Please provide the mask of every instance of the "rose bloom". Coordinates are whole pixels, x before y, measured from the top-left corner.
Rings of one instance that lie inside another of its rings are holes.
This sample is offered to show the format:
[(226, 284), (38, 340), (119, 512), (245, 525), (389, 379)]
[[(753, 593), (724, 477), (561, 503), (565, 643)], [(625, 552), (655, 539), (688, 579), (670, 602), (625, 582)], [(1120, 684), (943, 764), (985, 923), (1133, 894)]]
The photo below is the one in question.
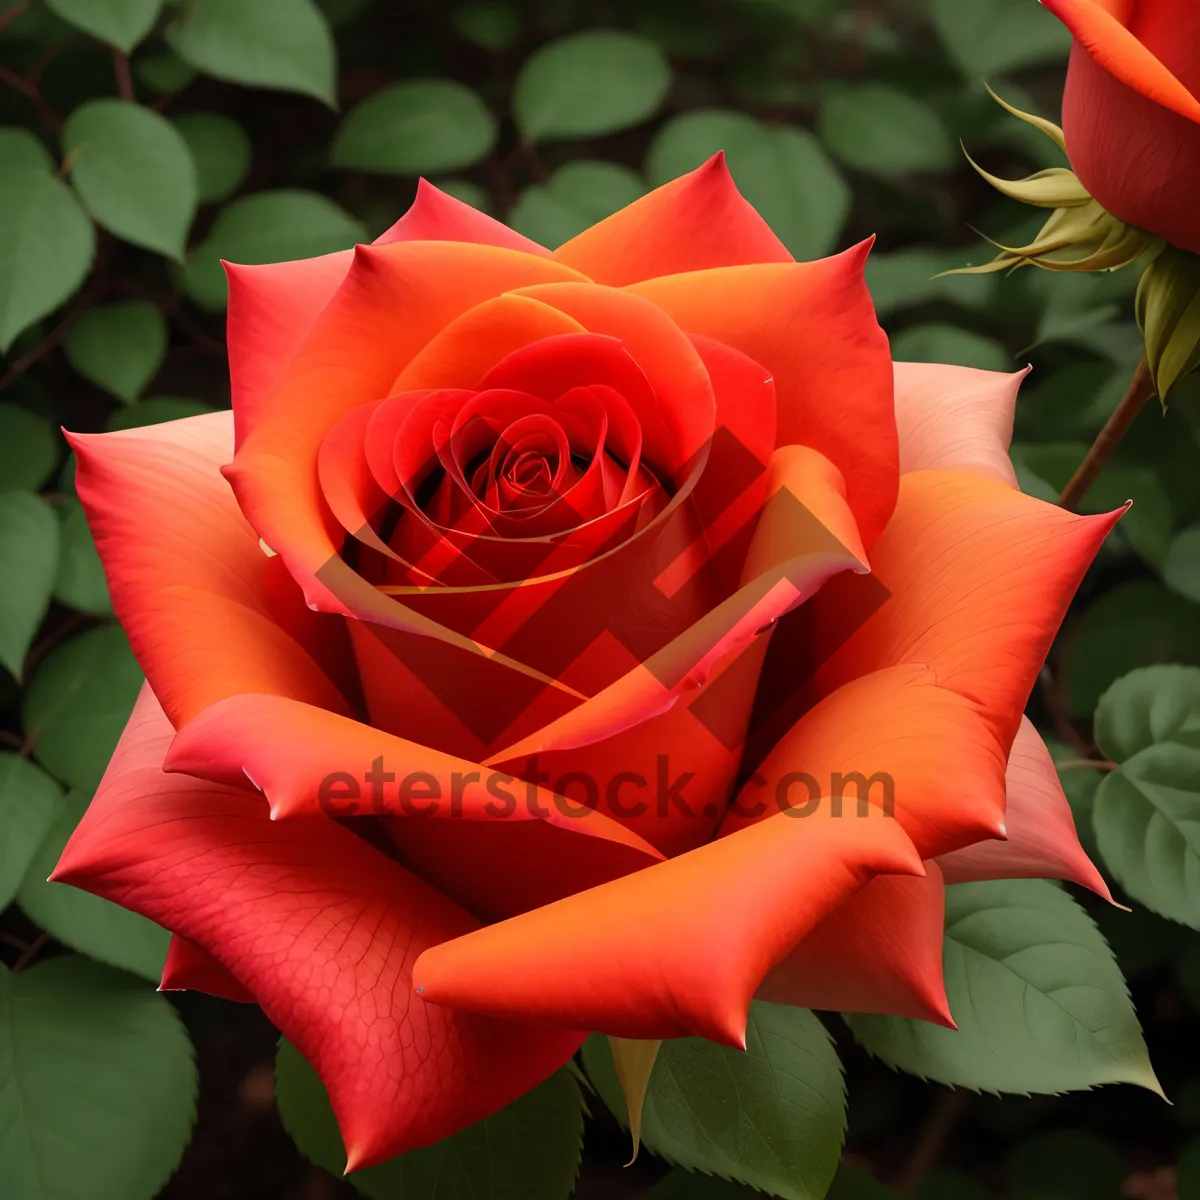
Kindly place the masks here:
[(1120, 220), (1152, 233), (1185, 250), (1200, 254), (1200, 41), (1200, 6), (1193, 0), (1042, 0), (1069, 28), (1075, 37), (1063, 100), (1063, 127), (1072, 168), (1091, 195)]
[(1019, 493), (1006, 452), (1019, 376), (892, 361), (862, 277), (868, 243), (822, 261), (797, 263), (737, 191), (719, 156), (550, 252), (423, 183), (411, 210), (373, 245), (305, 261), (229, 269), (233, 410), (102, 436), (74, 436), (79, 486), (113, 597), (148, 682), (90, 808), (54, 875), (141, 913), (173, 932), (163, 985), (255, 1002), (317, 1068), (330, 1094), (353, 1168), (436, 1141), (500, 1108), (568, 1061), (590, 1030), (638, 1040), (697, 1035), (741, 1047), (752, 997), (820, 1009), (889, 1013), (951, 1024), (942, 979), (944, 883), (997, 877), (1054, 876), (1106, 890), (1081, 848), (1048, 752), (1021, 712), (1070, 598), (1116, 516), (1078, 516)]

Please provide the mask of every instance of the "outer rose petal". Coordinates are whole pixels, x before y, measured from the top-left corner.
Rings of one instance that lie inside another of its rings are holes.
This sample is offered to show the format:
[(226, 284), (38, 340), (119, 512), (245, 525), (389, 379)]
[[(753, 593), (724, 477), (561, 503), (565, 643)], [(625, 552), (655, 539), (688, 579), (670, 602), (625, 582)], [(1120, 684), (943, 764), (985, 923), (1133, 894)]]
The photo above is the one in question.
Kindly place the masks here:
[(896, 415), (901, 473), (944, 468), (970, 469), (1016, 487), (1016, 478), (1009, 455), (1017, 393), (1030, 368), (1012, 375), (951, 365), (896, 362), (894, 366)]
[(245, 691), (289, 695), (332, 710), (347, 711), (346, 700), (306, 650), (284, 627), (300, 632), (306, 620), (298, 612), (293, 621), (280, 607), (304, 608), (297, 593), (290, 597), (271, 582), (272, 569), (219, 470), (232, 451), (232, 413), (220, 412), (122, 432), (99, 435), (68, 435), (78, 460), (76, 485), (104, 567), (116, 612), (130, 638), (135, 655), (174, 723), (180, 724), (214, 701)]
[(565, 243), (554, 254), (554, 258), (584, 273), (598, 283), (622, 286), (658, 276), (747, 263), (790, 262), (793, 258), (753, 207), (740, 195), (729, 172), (721, 152), (699, 168), (660, 187)]
[(778, 402), (777, 446), (804, 445), (820, 452), (841, 471), (863, 543), (869, 551), (895, 506), (899, 469), (891, 360), (886, 337), (878, 325), (862, 273), (868, 242), (834, 257), (803, 264), (739, 266), (676, 275), (636, 284), (630, 290), (655, 302), (685, 331), (725, 343), (763, 365), (773, 376)]
[(507, 1024), (431, 1006), (411, 991), (410, 967), (425, 948), (474, 928), (472, 917), (356, 836), (330, 822), (271, 822), (263, 801), (245, 791), (162, 773), (160, 746), (172, 730), (149, 689), (145, 689), (96, 796), (66, 848), (53, 876), (142, 913), (207, 950), (261, 1005), (267, 1015), (317, 1068), (330, 1094), (353, 1169), (438, 1140), (495, 1111), (540, 1081), (571, 1057), (582, 1035)]
[(945, 899), (941, 873), (935, 863), (928, 862), (925, 877), (882, 876), (875, 879), (819, 923), (768, 975), (757, 993), (760, 999), (826, 1011), (880, 1013), (929, 1021), (954, 1028), (943, 981), (943, 930)]
[(240, 1003), (256, 1003), (254, 996), (238, 982), (236, 978), (205, 950), (177, 934), (172, 934), (159, 988), (160, 991), (192, 990)]
[(877, 814), (867, 820), (841, 821), (818, 816), (800, 822), (782, 814), (634, 874), (424, 951), (412, 976), (419, 992), (431, 1001), (462, 1009), (564, 1025), (579, 1024), (615, 1036), (645, 1039), (697, 1035), (742, 1048), (750, 1000), (769, 969), (815, 925), (878, 874), (920, 874), (924, 868), (899, 823)]
[(851, 826), (857, 825), (859, 813), (881, 809), (904, 829), (925, 859), (982, 839), (1001, 836), (1004, 828), (1004, 773), (1007, 750), (970, 700), (941, 685), (936, 672), (918, 662), (885, 668), (847, 682), (816, 704), (781, 738), (743, 788), (723, 825), (724, 833), (767, 820), (778, 810), (795, 809), (795, 816), (829, 811)]
[(991, 727), (1006, 758), (1015, 737), (1024, 706), (1054, 636), (1083, 575), (1120, 513), (1081, 517), (1022, 494), (1001, 483), (964, 471), (924, 471), (904, 476), (894, 516), (871, 553), (872, 574), (892, 595), (864, 621), (860, 609), (878, 604), (878, 591), (847, 575), (831, 581), (805, 610), (813, 646), (838, 648), (815, 673), (816, 691), (822, 695), (871, 671), (900, 664), (927, 664), (940, 686), (966, 698)]
[(398, 845), (407, 852), (409, 835), (418, 841), (431, 835), (428, 826), (438, 825), (450, 851), (468, 837), (484, 851), (477, 862), (450, 854), (445, 869), (437, 874), (438, 886), (459, 898), (469, 898), (471, 910), (485, 916), (509, 915), (661, 861), (662, 855), (634, 833), (601, 812), (584, 809), (579, 802), (508, 778), (481, 766), (316, 708), (277, 697), (242, 695), (210, 707), (175, 737), (163, 767), (218, 782), (239, 783), (246, 777), (266, 796), (273, 819), (300, 817), (396, 817), (389, 827)]
[[(345, 278), (353, 260), (353, 251), (348, 250), (313, 258), (273, 264), (255, 265), (224, 264), (229, 279), (228, 336), (232, 393), (237, 441), (240, 445), (259, 410), (323, 310)], [(418, 184), (416, 197), (408, 212), (378, 239), (376, 244), (420, 240), (455, 241), (501, 246), (543, 256), (550, 252), (484, 214), (446, 194), (422, 179)]]
[[(1147, 99), (1193, 122), (1200, 122), (1200, 101), (1120, 19), (1123, 14), (1111, 1), (1105, 4), (1092, 0), (1042, 0), (1043, 4), (1068, 26), (1081, 50), (1112, 77)], [(1184, 43), (1193, 39), (1196, 31), (1194, 27), (1175, 29), (1175, 36)], [(1101, 124), (1102, 115), (1096, 114), (1095, 119)], [(1151, 2), (1146, 8), (1157, 7)]]
[(938, 860), (948, 883), (1010, 878), (1052, 878), (1073, 881), (1111, 900), (1109, 889), (1078, 841), (1074, 819), (1049, 751), (1029, 719), (1023, 717), (1007, 766), (1006, 841), (987, 841), (967, 846)]

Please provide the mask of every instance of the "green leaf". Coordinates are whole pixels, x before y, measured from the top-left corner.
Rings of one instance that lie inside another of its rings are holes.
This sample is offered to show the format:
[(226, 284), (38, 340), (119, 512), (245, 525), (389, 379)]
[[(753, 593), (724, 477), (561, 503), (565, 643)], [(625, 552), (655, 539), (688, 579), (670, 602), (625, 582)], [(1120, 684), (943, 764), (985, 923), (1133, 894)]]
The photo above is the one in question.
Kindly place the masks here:
[(16, 678), (20, 679), (26, 654), (49, 605), (59, 556), (59, 532), (57, 519), (47, 502), (28, 492), (0, 492), (0, 663)]
[(812, 133), (795, 127), (768, 127), (745, 114), (727, 110), (711, 109), (694, 111), (672, 119), (659, 130), (648, 149), (645, 167), (650, 183), (658, 186), (702, 164), (714, 154), (724, 150), (731, 173), (740, 188), (796, 259), (809, 259), (822, 256), (834, 248), (850, 208), (851, 191)]
[(143, 40), (153, 27), (162, 7), (162, 0), (45, 0), (49, 9), (64, 20), (87, 33), (127, 53)]
[(955, 146), (937, 113), (925, 103), (886, 84), (869, 83), (836, 89), (821, 106), (817, 127), (821, 140), (844, 162), (855, 169), (887, 179), (901, 178), (914, 173), (948, 170), (957, 164)]
[(157, 307), (147, 301), (133, 300), (92, 307), (72, 327), (65, 345), (67, 358), (75, 369), (100, 387), (128, 404), (136, 401), (160, 367), (166, 353), (168, 338), (167, 322)]
[(60, 451), (59, 441), (48, 421), (18, 405), (0, 402), (0, 477), (7, 489), (37, 491), (53, 473)]
[[(753, 1200), (757, 1197), (761, 1197), (761, 1193), (739, 1184), (680, 1168), (676, 1168), (653, 1187), (644, 1193), (644, 1200)], [(842, 1200), (851, 1200), (847, 1196)]]
[(152, 91), (162, 94), (178, 92), (190, 84), (197, 76), (196, 70), (170, 51), (159, 54), (139, 57), (133, 64), (133, 71), (138, 82)]
[(495, 210), (490, 193), (484, 187), (469, 180), (457, 179), (442, 179), (437, 182), (438, 188), (447, 194), (483, 212), (490, 214)]
[(60, 505), (60, 550), (57, 574), (53, 590), (54, 599), (66, 606), (84, 612), (105, 615), (112, 615), (112, 606), (102, 566), (92, 538), (82, 506), (74, 497), (68, 497)]
[(147, 397), (135, 405), (117, 410), (109, 416), (105, 426), (108, 432), (136, 428), (216, 411), (205, 403), (191, 398), (168, 396)]
[(519, 38), (521, 31), (521, 16), (515, 7), (500, 0), (474, 0), (456, 6), (453, 15), (454, 25), (461, 37), (482, 49), (494, 52), (501, 52), (511, 47)]
[(1169, 543), (1163, 564), (1163, 578), (1168, 587), (1179, 594), (1200, 604), (1200, 523), (1178, 533)]
[(55, 647), (40, 664), (25, 694), (21, 723), (39, 761), (56, 777), (89, 794), (99, 782), (132, 709), (143, 679), (121, 628), (108, 623)]
[(187, 397), (162, 395), (144, 398), (134, 405), (120, 408), (109, 414), (105, 424), (105, 431), (110, 432), (134, 429), (218, 411), (206, 402)]
[(1098, 747), (1109, 760), (1121, 763), (1156, 743), (1174, 741), (1184, 745), (1200, 746), (1200, 667), (1164, 665), (1139, 668), (1117, 680), (1101, 697), (1095, 713), (1095, 736)]
[(1108, 1140), (1084, 1131), (1058, 1130), (1036, 1135), (1020, 1143), (1008, 1161), (1009, 1195), (1016, 1200), (1121, 1200), (1126, 1169), (1123, 1159)]
[(36, 924), (64, 944), (112, 966), (123, 968), (156, 984), (160, 981), (170, 936), (168, 932), (141, 915), (67, 884), (47, 881), (90, 801), (90, 792), (73, 791), (68, 794), (32, 858), (16, 897), (19, 907)]
[(244, 129), (234, 120), (221, 114), (198, 112), (176, 117), (173, 123), (189, 147), (196, 165), (199, 202), (206, 203), (225, 200), (241, 185), (251, 167), (252, 145)]
[(1087, 717), (1095, 710), (1100, 697), (1113, 681), (1139, 666), (1167, 662), (1200, 664), (1200, 608), (1154, 581), (1142, 580), (1119, 584), (1103, 594), (1084, 613), (1065, 638), (1063, 665), (1067, 708), (1070, 716)]
[(1090, 1088), (1103, 1083), (1128, 1082), (1160, 1092), (1122, 976), (1112, 954), (1087, 913), (1060, 887), (1038, 879), (957, 884), (946, 888), (944, 959), (946, 991), (958, 1031), (904, 1018), (858, 1014), (845, 1017), (856, 1037), (870, 1052), (892, 1066), (934, 1081), (980, 1090), (1026, 1093), (1051, 1093)]
[(0, 1177), (15, 1200), (152, 1200), (178, 1165), (194, 1122), (197, 1079), (190, 1041), (180, 1019), (166, 998), (125, 975), (76, 955), (44, 961), (16, 975), (0, 967), (0, 1130)]
[(892, 337), (892, 354), (895, 361), (946, 363), (1002, 372), (1013, 371), (1015, 364), (1003, 346), (995, 339), (954, 326), (942, 323), (928, 323), (909, 327)]
[(183, 274), (185, 289), (200, 304), (216, 311), (226, 306), (227, 288), (221, 259), (242, 264), (259, 264), (310, 257), (350, 247), (366, 238), (364, 227), (340, 206), (319, 193), (290, 189), (257, 193), (237, 199), (222, 210), (203, 244), (191, 255)]
[(310, 0), (189, 0), (166, 30), (167, 41), (180, 57), (201, 72), (231, 82), (297, 92), (315, 97), (334, 108), (336, 51), (328, 23), (318, 7)]
[(1065, 61), (1071, 46), (1071, 33), (1052, 14), (1022, 0), (973, 0), (968, 5), (959, 0), (931, 0), (930, 13), (937, 30), (952, 59), (966, 78), (990, 77), (1048, 62)]
[(385, 174), (427, 174), (469, 167), (486, 158), (496, 144), (497, 122), (478, 94), (452, 79), (407, 80), (387, 86), (350, 110), (339, 129), (330, 155), (333, 166)]
[(944, 275), (940, 273), (958, 265), (959, 253), (942, 251), (934, 247), (909, 247), (889, 252), (871, 254), (866, 263), (865, 274), (878, 316), (882, 318), (897, 310), (942, 300), (963, 308), (986, 309), (996, 290), (997, 280), (991, 275)]
[(535, 142), (550, 138), (599, 136), (639, 124), (655, 114), (662, 103), (672, 80), (669, 65), (659, 48), (645, 37), (614, 30), (593, 30), (557, 39), (539, 48), (524, 63), (514, 85), (513, 110), (518, 129), (524, 137)]
[(509, 216), (509, 222), (515, 230), (552, 250), (592, 225), (631, 203), (646, 192), (645, 184), (635, 172), (620, 164), (595, 161), (578, 161), (556, 169), (545, 185), (530, 186), (522, 194)]
[(63, 128), (62, 140), (76, 190), (96, 221), (121, 239), (177, 259), (181, 257), (197, 201), (196, 168), (186, 142), (170, 122), (150, 109), (119, 99), (90, 100), (72, 113)]
[[(583, 1128), (583, 1105), (578, 1085), (568, 1070), (561, 1070), (499, 1112), (426, 1149), (416, 1150), (348, 1177), (362, 1193), (377, 1200), (509, 1200), (565, 1200), (572, 1193), (578, 1169)], [(284, 1125), (306, 1157), (337, 1176), (342, 1174), (346, 1158), (332, 1109), (317, 1073), (291, 1044), (281, 1039), (276, 1062), (277, 1102)]]
[[(817, 1200), (825, 1196), (838, 1165), (845, 1126), (845, 1094), (840, 1064), (827, 1031), (809, 1010), (755, 1001), (747, 1028), (745, 1053), (698, 1038), (667, 1040), (660, 1049), (644, 1102), (642, 1145), (674, 1164), (746, 1183), (786, 1200)], [(627, 1118), (606, 1038), (593, 1036), (584, 1044), (583, 1055), (587, 1074), (614, 1115), (626, 1125)]]
[(53, 160), (40, 142), (26, 130), (0, 127), (0, 352), (6, 352), (18, 335), (39, 319), (54, 310), (78, 289), (90, 267), (94, 251), (94, 228), (69, 187), (55, 176)]
[(63, 806), (63, 793), (55, 781), (39, 767), (14, 753), (0, 751), (0, 912), (12, 902), (33, 857)]

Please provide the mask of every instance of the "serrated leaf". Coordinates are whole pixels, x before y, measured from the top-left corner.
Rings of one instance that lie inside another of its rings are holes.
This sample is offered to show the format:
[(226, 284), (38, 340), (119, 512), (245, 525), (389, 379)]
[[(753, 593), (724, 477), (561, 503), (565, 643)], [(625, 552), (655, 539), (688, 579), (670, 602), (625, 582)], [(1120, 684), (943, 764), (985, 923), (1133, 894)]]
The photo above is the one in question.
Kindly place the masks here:
[(844, 162), (855, 169), (887, 179), (901, 178), (914, 173), (947, 170), (956, 164), (954, 143), (937, 113), (922, 101), (882, 82), (837, 88), (821, 106), (817, 128), (822, 141)]
[(1149, 747), (1161, 742), (1176, 741), (1185, 745), (1200, 746), (1200, 667), (1164, 665), (1137, 669), (1117, 680), (1101, 697), (1095, 713), (1095, 738), (1100, 749), (1110, 760), (1120, 763)]
[(112, 615), (112, 606), (103, 569), (81, 504), (73, 496), (64, 499), (60, 507), (60, 549), (57, 574), (53, 590), (54, 599), (65, 606), (84, 612), (102, 615)]
[(68, 359), (74, 368), (97, 385), (128, 404), (136, 401), (158, 370), (166, 354), (168, 339), (167, 322), (157, 307), (147, 301), (133, 300), (92, 307), (72, 327), (64, 347)]
[(328, 23), (318, 7), (309, 0), (189, 0), (166, 30), (167, 41), (181, 58), (201, 72), (235, 83), (299, 92), (335, 106), (336, 51)]
[(190, 257), (182, 276), (187, 293), (203, 306), (217, 311), (226, 305), (227, 287), (221, 260), (242, 264), (260, 264), (315, 256), (353, 246), (367, 237), (362, 224), (331, 200), (317, 193), (299, 190), (286, 189), (252, 194), (235, 200), (222, 210), (203, 244)]
[[(828, 1033), (811, 1011), (755, 1001), (747, 1027), (745, 1053), (694, 1037), (663, 1042), (644, 1102), (642, 1137), (643, 1147), (677, 1165), (746, 1183), (786, 1200), (818, 1200), (825, 1196), (838, 1165), (845, 1126), (845, 1094), (840, 1065)], [(583, 1055), (587, 1074), (612, 1112), (627, 1127), (628, 1118), (606, 1039), (594, 1035), (584, 1044)]]
[(38, 766), (12, 752), (0, 752), (0, 911), (6, 908), (15, 896), (33, 857), (63, 805), (63, 793), (55, 781)]
[(47, 7), (59, 17), (87, 33), (127, 53), (133, 49), (152, 29), (162, 8), (163, 0), (46, 0)]
[(60, 451), (60, 443), (48, 421), (18, 405), (0, 402), (0, 478), (8, 489), (37, 491), (53, 473)]
[(170, 936), (168, 932), (141, 915), (67, 884), (47, 881), (58, 861), (67, 842), (90, 803), (91, 792), (72, 791), (67, 795), (31, 859), (16, 898), (19, 907), (35, 923), (59, 941), (98, 960), (133, 973), (156, 984), (160, 981)]
[(895, 1068), (942, 1083), (995, 1092), (1052, 1093), (1090, 1088), (1104, 1083), (1127, 1082), (1160, 1092), (1123, 977), (1112, 953), (1087, 913), (1063, 889), (1041, 880), (1008, 880), (947, 886), (944, 953), (946, 991), (957, 1031), (905, 1018), (857, 1014), (845, 1018), (858, 1040), (874, 1055)]
[(613, 132), (644, 122), (658, 110), (671, 83), (671, 70), (659, 47), (644, 37), (616, 30), (593, 30), (557, 39), (539, 48), (524, 62), (513, 88), (513, 112), (521, 135), (535, 142), (548, 138), (589, 137)]
[[(1194, 705), (1185, 717), (1177, 704), (1182, 696), (1166, 694), (1153, 720), (1160, 727), (1180, 722), (1170, 736), (1139, 749), (1103, 780), (1095, 798), (1093, 817), (1098, 846), (1105, 863), (1127, 893), (1153, 911), (1200, 930), (1200, 745), (1195, 730), (1196, 714)], [(1112, 712), (1106, 718), (1108, 742), (1113, 743)], [(1124, 750), (1137, 735), (1130, 729), (1128, 737), (1119, 740)], [(1192, 744), (1174, 740), (1191, 732)], [(1194, 687), (1194, 675), (1187, 680)]]
[(26, 654), (49, 605), (59, 555), (59, 532), (57, 519), (47, 502), (27, 492), (0, 492), (0, 663), (16, 678), (20, 679)]
[(167, 1000), (139, 981), (76, 955), (44, 961), (16, 975), (0, 967), (0, 1144), (0, 1176), (13, 1200), (153, 1200), (174, 1170), (188, 1142), (194, 1118), (197, 1081), (191, 1045), (183, 1025)]
[(71, 168), (71, 179), (85, 206), (98, 223), (123, 240), (177, 259), (181, 257), (197, 201), (196, 167), (186, 143), (172, 124), (153, 110), (122, 99), (90, 100), (71, 113), (62, 131), (63, 147)]
[(95, 789), (111, 757), (144, 680), (122, 629), (113, 623), (89, 631), (54, 648), (38, 666), (23, 699), (22, 726), (39, 762), (61, 781), (90, 795)]
[(338, 131), (330, 154), (333, 166), (385, 174), (428, 174), (470, 167), (487, 157), (495, 145), (498, 131), (496, 119), (475, 91), (449, 79), (407, 80), (383, 88), (349, 111)]
[(520, 233), (552, 249), (637, 199), (646, 191), (645, 184), (635, 172), (620, 164), (595, 161), (578, 161), (558, 168), (544, 185), (533, 185), (523, 192), (509, 215), (509, 224)]
[(851, 193), (841, 174), (811, 132), (793, 127), (769, 127), (745, 114), (728, 110), (711, 109), (692, 112), (671, 119), (657, 132), (646, 155), (646, 173), (651, 185), (660, 185), (698, 166), (719, 151), (725, 151), (730, 171), (742, 191), (797, 260), (817, 258), (833, 250), (850, 208)]
[[(359, 1191), (375, 1200), (546, 1200), (565, 1200), (572, 1193), (578, 1169), (583, 1128), (583, 1102), (576, 1079), (565, 1068), (496, 1114), (428, 1148), (417, 1150), (347, 1177)], [(304, 1155), (333, 1174), (341, 1175), (347, 1159), (327, 1095), (316, 1072), (291, 1044), (281, 1039), (276, 1062), (276, 1089), (280, 1118)]]
[(196, 165), (199, 202), (206, 203), (224, 200), (237, 190), (246, 177), (251, 165), (252, 147), (248, 134), (235, 120), (221, 114), (198, 112), (185, 114), (174, 119), (174, 125), (187, 143)]
[(70, 188), (54, 175), (54, 162), (40, 141), (24, 129), (0, 128), (0, 352), (6, 352), (16, 337), (36, 321), (54, 310), (77, 290), (91, 266), (95, 239), (93, 227)]

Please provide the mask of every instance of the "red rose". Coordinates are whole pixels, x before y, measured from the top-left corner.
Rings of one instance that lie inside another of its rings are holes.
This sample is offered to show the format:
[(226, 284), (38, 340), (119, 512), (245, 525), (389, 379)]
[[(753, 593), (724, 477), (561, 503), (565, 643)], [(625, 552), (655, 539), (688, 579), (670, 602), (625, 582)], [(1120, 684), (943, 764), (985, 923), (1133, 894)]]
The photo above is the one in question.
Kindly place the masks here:
[(1200, 12), (1193, 0), (1042, 0), (1070, 29), (1075, 38), (1063, 100), (1063, 124), (1070, 164), (1086, 189), (1103, 207), (1124, 222), (1150, 232), (1187, 251), (1200, 252)]
[(424, 184), (412, 210), (375, 245), (310, 261), (228, 269), (234, 411), (99, 437), (75, 437), (79, 485), (118, 611), (148, 682), (102, 785), (55, 875), (148, 915), (174, 932), (165, 984), (255, 1000), (322, 1074), (355, 1167), (440, 1139), (507, 1103), (568, 1060), (588, 1030), (645, 1039), (697, 1034), (738, 1046), (755, 993), (798, 1005), (949, 1020), (941, 975), (943, 880), (1054, 875), (1104, 887), (1080, 848), (1048, 755), (1021, 711), (1068, 601), (1114, 518), (1075, 516), (1017, 492), (1006, 454), (1018, 376), (892, 362), (861, 275), (866, 245), (817, 263), (796, 264), (713, 159), (550, 253)]

